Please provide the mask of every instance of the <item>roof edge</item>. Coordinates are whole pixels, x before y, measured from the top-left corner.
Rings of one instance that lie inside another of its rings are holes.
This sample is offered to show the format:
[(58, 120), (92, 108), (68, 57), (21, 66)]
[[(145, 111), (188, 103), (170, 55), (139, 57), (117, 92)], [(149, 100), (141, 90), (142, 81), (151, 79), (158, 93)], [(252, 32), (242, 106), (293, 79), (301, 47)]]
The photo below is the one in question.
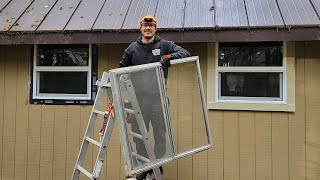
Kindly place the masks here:
[[(297, 41), (316, 40), (320, 40), (320, 32), (319, 27), (310, 27), (306, 28), (278, 29), (253, 29), (249, 30), (245, 29), (203, 30), (177, 31), (160, 31), (156, 34), (163, 38), (171, 40), (178, 43), (207, 42), (239, 42), (262, 41)], [(12, 33), (0, 33), (0, 44), (4, 45), (17, 44), (107, 44), (130, 43), (136, 40), (140, 33), (137, 31), (132, 31), (122, 32), (114, 31), (110, 32), (102, 31), (80, 32), (75, 31), (73, 32), (54, 32)]]

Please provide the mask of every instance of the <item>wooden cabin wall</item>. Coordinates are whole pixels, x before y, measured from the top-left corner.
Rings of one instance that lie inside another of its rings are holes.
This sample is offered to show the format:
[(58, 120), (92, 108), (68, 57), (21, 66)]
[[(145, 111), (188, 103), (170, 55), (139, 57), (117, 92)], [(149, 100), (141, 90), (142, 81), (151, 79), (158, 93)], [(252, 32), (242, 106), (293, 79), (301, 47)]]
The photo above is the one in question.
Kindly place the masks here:
[[(214, 148), (190, 157), (184, 158), (164, 166), (164, 180), (287, 180), (312, 180), (320, 178), (320, 130), (320, 95), (320, 60), (319, 41), (295, 42), (296, 70), (296, 113), (275, 112), (233, 111), (209, 110), (209, 118), (214, 144)], [(29, 105), (30, 62), (32, 46), (28, 45), (10, 46), (0, 46), (0, 180), (61, 180), (70, 178), (92, 106), (66, 105)], [(123, 163), (118, 132), (118, 126), (114, 128), (108, 153), (100, 179), (124, 179)], [(117, 67), (118, 63), (127, 44), (118, 45), (99, 45), (99, 78), (104, 70)], [(207, 76), (207, 44), (203, 43), (183, 44), (193, 55), (199, 55), (202, 69), (202, 75), (205, 87)], [(179, 131), (178, 137), (192, 139), (186, 143), (178, 146), (189, 146), (196, 142), (198, 134), (189, 134), (184, 131)], [(85, 162), (86, 167), (91, 168), (98, 150), (90, 147)], [(175, 129), (181, 126), (191, 128), (195, 123), (186, 123), (172, 122)], [(178, 108), (176, 112), (177, 117), (182, 108)], [(98, 125), (95, 132), (98, 132)]]

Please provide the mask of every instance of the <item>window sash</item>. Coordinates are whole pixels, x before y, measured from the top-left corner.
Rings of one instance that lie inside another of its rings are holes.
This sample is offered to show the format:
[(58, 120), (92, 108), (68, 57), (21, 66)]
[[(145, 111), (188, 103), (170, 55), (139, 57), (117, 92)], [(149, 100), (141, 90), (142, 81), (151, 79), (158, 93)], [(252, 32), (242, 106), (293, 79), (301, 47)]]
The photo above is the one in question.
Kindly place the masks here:
[[(33, 68), (33, 99), (45, 99), (66, 100), (89, 100), (91, 99), (91, 95), (92, 87), (91, 89), (92, 80), (91, 76), (92, 72), (92, 46), (91, 44), (87, 45), (89, 46), (89, 59), (88, 66), (37, 66), (37, 50), (38, 47), (35, 43), (34, 47)], [(87, 72), (87, 93), (85, 94), (68, 94), (48, 93), (41, 93), (39, 92), (40, 82), (40, 77), (38, 72), (55, 72)]]
[[(216, 43), (217, 47), (216, 49), (215, 68), (216, 66), (215, 75), (215, 96), (216, 102), (222, 102), (243, 103), (263, 103), (278, 104), (282, 104), (286, 102), (286, 80), (285, 82), (286, 76), (286, 63), (287, 63), (284, 58), (284, 52), (283, 55), (283, 59), (282, 66), (219, 66), (218, 51), (219, 53), (219, 43)], [(220, 78), (222, 72), (274, 72), (278, 72), (282, 75), (280, 79), (280, 98), (266, 97), (245, 97), (225, 96), (221, 96), (221, 76)]]

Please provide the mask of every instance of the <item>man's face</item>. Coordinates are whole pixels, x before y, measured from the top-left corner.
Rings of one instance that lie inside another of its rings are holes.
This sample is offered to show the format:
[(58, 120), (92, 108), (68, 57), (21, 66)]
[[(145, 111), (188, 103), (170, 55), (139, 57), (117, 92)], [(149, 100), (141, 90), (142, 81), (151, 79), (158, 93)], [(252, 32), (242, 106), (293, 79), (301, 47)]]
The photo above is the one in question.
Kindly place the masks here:
[(140, 29), (142, 37), (149, 39), (150, 39), (154, 36), (157, 29), (155, 24), (150, 22), (151, 23), (147, 22), (143, 22), (141, 25)]

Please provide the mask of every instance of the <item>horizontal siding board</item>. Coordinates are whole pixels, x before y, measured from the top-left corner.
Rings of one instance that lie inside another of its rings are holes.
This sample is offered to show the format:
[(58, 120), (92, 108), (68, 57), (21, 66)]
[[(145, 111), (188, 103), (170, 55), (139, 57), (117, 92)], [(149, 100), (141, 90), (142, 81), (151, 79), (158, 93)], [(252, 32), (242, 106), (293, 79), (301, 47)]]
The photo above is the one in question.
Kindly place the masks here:
[(20, 18), (17, 22), (17, 24), (12, 27), (11, 31), (33, 31), (37, 29), (40, 24), (44, 19), (57, 0), (47, 0), (45, 1), (34, 1), (31, 5)]
[(131, 1), (125, 0), (107, 0), (102, 9), (96, 22), (93, 27), (93, 29), (97, 30), (102, 29), (121, 29), (123, 23), (125, 19), (126, 14), (129, 8), (130, 2)]
[(155, 16), (157, 19), (157, 27), (160, 28), (164, 28), (168, 29), (173, 28), (182, 28), (183, 24), (184, 10), (185, 7), (184, 0), (178, 0), (174, 1), (170, 0), (160, 0), (158, 6), (157, 11)]
[(221, 0), (217, 0), (215, 9), (216, 11), (216, 25), (219, 27), (246, 27), (248, 26), (247, 17), (246, 15), (244, 1), (234, 0), (227, 1)]
[(146, 15), (155, 15), (157, 2), (159, 0), (132, 0), (131, 5), (128, 11), (127, 16), (127, 17), (122, 28), (123, 29), (139, 29), (139, 23), (142, 17)]
[(311, 4), (310, 1), (292, 0), (278, 0), (278, 3), (284, 19), (286, 25), (292, 25), (290, 26), (299, 25), (305, 25), (320, 24), (320, 21), (316, 14), (316, 13)]
[(246, 4), (247, 12), (248, 16), (249, 24), (251, 27), (260, 26), (282, 26), (284, 25), (281, 17), (280, 11), (277, 5), (276, 0), (245, 0)]
[(214, 27), (214, 11), (210, 10), (210, 9), (213, 5), (213, 4), (212, 0), (204, 0), (198, 1), (190, 0), (186, 0), (185, 15), (184, 24), (184, 28), (191, 28)]
[(12, 0), (0, 13), (0, 23), (1, 31), (4, 30), (6, 31), (7, 30), (17, 21), (20, 16), (20, 15), (24, 13), (26, 9), (33, 1), (27, 0)]
[(82, 0), (80, 4), (74, 13), (72, 17), (66, 27), (65, 30), (91, 30), (95, 21), (98, 16), (103, 4), (106, 1), (104, 0)]
[(39, 27), (38, 30), (42, 31), (46, 31), (63, 30), (66, 25), (80, 2), (79, 0), (58, 0), (58, 1), (47, 16), (43, 21)]

